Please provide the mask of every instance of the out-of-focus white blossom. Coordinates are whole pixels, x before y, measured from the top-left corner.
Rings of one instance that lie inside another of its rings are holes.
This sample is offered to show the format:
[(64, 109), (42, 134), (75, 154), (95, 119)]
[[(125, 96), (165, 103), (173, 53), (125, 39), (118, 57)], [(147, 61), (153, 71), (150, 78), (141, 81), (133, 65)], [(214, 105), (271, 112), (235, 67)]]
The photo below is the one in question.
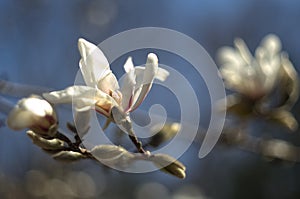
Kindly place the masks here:
[[(93, 109), (109, 118), (111, 117), (111, 111), (113, 107), (117, 107), (123, 112), (127, 114), (137, 108), (145, 98), (151, 88), (154, 78), (164, 81), (169, 74), (168, 71), (158, 67), (158, 57), (153, 53), (148, 54), (147, 61), (145, 67), (139, 66), (135, 67), (130, 56), (124, 66), (126, 73), (120, 89), (117, 79), (110, 69), (108, 61), (102, 51), (95, 45), (81, 38), (78, 40), (78, 46), (81, 56), (79, 64), (86, 86), (72, 86), (64, 90), (45, 93), (44, 97), (52, 103), (56, 104), (61, 103), (75, 103), (75, 107), (77, 112), (75, 115), (75, 120), (81, 121), (83, 118), (87, 118), (90, 110)], [(79, 129), (87, 129), (83, 122), (79, 122)]]
[(299, 80), (298, 75), (293, 65), (289, 59), (287, 53), (281, 51), (281, 43), (278, 37), (272, 34), (265, 37), (255, 52), (255, 56), (252, 56), (244, 41), (240, 39), (236, 39), (234, 42), (235, 48), (229, 47), (223, 47), (219, 53), (219, 60), (221, 64), (220, 71), (227, 88), (237, 92), (226, 97), (227, 105), (226, 110), (243, 118), (250, 116), (257, 115), (263, 116), (268, 119), (284, 125), (291, 130), (295, 130), (298, 128), (298, 124), (296, 120), (290, 112), (291, 108), (299, 98)]
[(243, 95), (255, 100), (259, 99), (269, 94), (277, 83), (279, 74), (281, 69), (281, 43), (278, 37), (274, 35), (270, 34), (263, 39), (260, 45), (255, 52), (255, 56), (252, 55), (243, 40), (237, 38), (234, 42), (235, 48), (229, 47), (224, 47), (220, 50), (219, 55), (219, 60), (221, 64), (220, 72), (225, 82), (227, 88), (234, 90)]
[(38, 134), (48, 136), (52, 136), (56, 133), (57, 123), (57, 118), (56, 113), (52, 106), (45, 100), (35, 97), (25, 98), (21, 99), (8, 115), (7, 122), (8, 127), (14, 130), (21, 130), (27, 128), (31, 129), (33, 131)]

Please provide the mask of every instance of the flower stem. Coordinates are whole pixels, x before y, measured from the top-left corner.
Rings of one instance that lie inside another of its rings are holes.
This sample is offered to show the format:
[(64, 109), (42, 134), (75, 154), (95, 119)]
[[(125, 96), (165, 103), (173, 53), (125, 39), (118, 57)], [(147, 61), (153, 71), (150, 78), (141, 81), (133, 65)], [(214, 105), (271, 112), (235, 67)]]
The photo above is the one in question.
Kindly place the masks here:
[(142, 154), (148, 153), (143, 149), (142, 142), (139, 141), (135, 134), (131, 135), (129, 133), (129, 137), (130, 139), (136, 147), (139, 153), (144, 153)]

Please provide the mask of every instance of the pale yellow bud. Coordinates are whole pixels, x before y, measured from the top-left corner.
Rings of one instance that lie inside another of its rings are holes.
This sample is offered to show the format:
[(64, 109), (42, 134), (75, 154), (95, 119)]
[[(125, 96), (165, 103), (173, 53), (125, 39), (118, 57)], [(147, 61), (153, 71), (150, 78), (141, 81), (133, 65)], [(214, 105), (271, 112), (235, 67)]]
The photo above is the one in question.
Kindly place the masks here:
[(151, 155), (150, 159), (159, 169), (167, 173), (175, 176), (179, 178), (184, 179), (186, 176), (185, 172), (186, 168), (185, 167), (182, 163), (178, 161), (174, 158), (168, 155), (164, 154), (156, 154), (152, 156)]
[(65, 147), (65, 145), (63, 141), (56, 138), (50, 139), (46, 139), (42, 137), (30, 130), (26, 132), (27, 134), (30, 138), (34, 144), (42, 148), (43, 149), (51, 151), (60, 150), (64, 149)]
[(78, 152), (72, 151), (61, 151), (57, 153), (52, 156), (55, 160), (58, 160), (66, 162), (71, 162), (86, 158), (84, 155)]

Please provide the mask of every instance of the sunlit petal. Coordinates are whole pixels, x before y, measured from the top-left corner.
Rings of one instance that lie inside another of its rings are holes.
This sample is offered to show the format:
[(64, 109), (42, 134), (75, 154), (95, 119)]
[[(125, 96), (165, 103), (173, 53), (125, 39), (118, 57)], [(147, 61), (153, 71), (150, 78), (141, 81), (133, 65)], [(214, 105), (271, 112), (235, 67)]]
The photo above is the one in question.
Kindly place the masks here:
[(121, 90), (122, 96), (122, 107), (125, 112), (130, 108), (132, 104), (134, 99), (133, 98), (135, 90), (136, 80), (135, 68), (134, 67), (131, 58), (130, 59), (129, 57), (124, 66), (126, 73), (124, 77)]
[(117, 79), (113, 73), (111, 72), (109, 72), (106, 76), (99, 80), (97, 84), (98, 89), (99, 89), (108, 94), (112, 91), (115, 91), (119, 89), (119, 85)]
[(130, 134), (131, 134), (133, 130), (132, 129), (131, 121), (129, 116), (125, 113), (118, 107), (113, 107), (112, 110), (112, 115), (114, 119), (115, 122), (121, 130)]
[(153, 80), (155, 77), (157, 73), (158, 69), (158, 60), (157, 56), (153, 53), (148, 54), (148, 55), (143, 77), (142, 86), (137, 88), (138, 84), (136, 85), (137, 89), (142, 89), (140, 90), (139, 90), (134, 94), (136, 99), (131, 109), (131, 111), (137, 108), (142, 102), (145, 98), (152, 86)]
[(17, 105), (12, 109), (7, 118), (7, 123), (8, 127), (14, 130), (20, 130), (25, 128), (29, 128), (33, 130), (37, 133), (43, 135), (48, 135), (53, 136), (56, 132), (57, 122), (57, 118), (56, 113), (52, 106), (45, 100), (36, 96), (30, 96), (32, 97), (22, 99), (18, 101)]
[(280, 52), (281, 50), (281, 42), (279, 38), (275, 35), (274, 34), (270, 34), (263, 38), (263, 40), (261, 42), (260, 46), (264, 47), (270, 54), (274, 55)]
[(132, 59), (132, 57), (128, 57), (128, 58), (125, 63), (124, 65), (124, 69), (126, 73), (127, 73), (132, 70), (134, 69), (134, 65)]
[(109, 65), (109, 63), (104, 54), (98, 47), (90, 42), (89, 42), (82, 38), (81, 37), (78, 41), (78, 47), (81, 55), (81, 59), (79, 65), (85, 81), (88, 86), (94, 87), (98, 84), (96, 82), (108, 75), (111, 71)]
[(79, 99), (83, 97), (86, 98), (94, 99), (94, 96), (99, 95), (101, 95), (101, 93), (97, 90), (94, 88), (86, 86), (72, 86), (63, 90), (50, 92), (51, 93), (44, 93), (43, 96), (46, 99), (50, 102), (54, 104), (68, 103), (72, 103), (73, 99)]
[(218, 61), (222, 63), (223, 64), (230, 63), (231, 68), (232, 67), (235, 67), (240, 66), (244, 62), (241, 57), (240, 55), (234, 48), (230, 47), (223, 47), (218, 50), (218, 56), (217, 54)]
[(155, 78), (161, 81), (165, 81), (169, 75), (169, 72), (166, 70), (162, 68), (158, 68), (157, 72), (155, 76)]
[(157, 72), (158, 68), (158, 60), (157, 56), (153, 53), (152, 53), (148, 54), (148, 55), (146, 64), (145, 69), (143, 80), (143, 84), (152, 84), (154, 78)]
[(74, 116), (75, 124), (78, 134), (81, 138), (87, 133), (90, 127), (90, 123), (91, 111), (90, 109), (86, 109), (88, 110), (75, 111)]
[(250, 65), (252, 61), (252, 56), (247, 46), (243, 40), (239, 38), (238, 38), (234, 40), (234, 43), (236, 48), (240, 54), (240, 55), (246, 63), (246, 64)]

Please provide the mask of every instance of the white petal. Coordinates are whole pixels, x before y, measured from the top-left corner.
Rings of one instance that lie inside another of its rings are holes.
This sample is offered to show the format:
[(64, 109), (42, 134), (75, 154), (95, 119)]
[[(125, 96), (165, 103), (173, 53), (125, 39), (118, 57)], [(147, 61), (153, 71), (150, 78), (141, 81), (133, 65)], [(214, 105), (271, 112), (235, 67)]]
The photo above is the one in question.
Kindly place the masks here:
[(153, 53), (149, 53), (151, 54), (148, 54), (147, 60), (145, 68), (143, 80), (143, 84), (152, 84), (154, 78), (157, 72), (158, 68), (158, 60), (157, 56)]
[(115, 91), (119, 89), (119, 85), (117, 79), (114, 74), (110, 71), (107, 75), (98, 81), (97, 84), (98, 89), (102, 90), (104, 93), (109, 94), (110, 94), (111, 91)]
[(281, 49), (281, 42), (279, 38), (275, 35), (274, 34), (270, 34), (263, 38), (263, 40), (261, 42), (261, 46), (262, 46), (266, 49), (267, 49), (269, 53), (273, 55), (278, 53)]
[[(142, 86), (144, 77), (145, 67), (139, 66), (138, 66), (133, 69), (135, 69), (136, 83), (136, 89)], [(166, 70), (162, 68), (158, 68), (157, 72), (154, 77), (155, 78), (161, 81), (165, 81), (169, 75), (169, 72)]]
[[(135, 101), (134, 105), (132, 106), (131, 111), (137, 108), (142, 102), (145, 98), (152, 86), (153, 80), (155, 77), (157, 73), (158, 69), (158, 60), (157, 56), (153, 53), (149, 53), (151, 54), (148, 54), (146, 65), (144, 71), (142, 86), (140, 92), (139, 90), (133, 95), (135, 95), (134, 98), (138, 98)], [(137, 84), (136, 86), (136, 89), (140, 89), (140, 86), (139, 88)]]
[(155, 78), (161, 81), (165, 81), (169, 75), (169, 72), (166, 70), (162, 68), (158, 68), (158, 70), (155, 76)]
[(114, 106), (111, 111), (115, 122), (121, 130), (130, 134), (133, 132), (131, 121), (129, 116), (120, 109), (120, 107)]
[(96, 86), (96, 82), (98, 81), (107, 75), (111, 72), (109, 65), (109, 63), (104, 54), (97, 46), (89, 42), (82, 38), (81, 37), (78, 41), (78, 47), (82, 58), (81, 59), (79, 65), (83, 75), (85, 81), (88, 86), (94, 87)]
[(135, 93), (135, 97), (137, 97), (137, 100), (136, 98), (135, 102), (131, 108), (130, 112), (131, 111), (132, 111), (136, 109), (144, 100), (151, 88), (152, 84), (147, 84), (143, 85), (140, 91), (140, 92), (137, 93), (137, 96)]
[(33, 125), (38, 119), (39, 118), (35, 117), (33, 113), (28, 110), (28, 111), (25, 110), (13, 109), (8, 116), (7, 121), (7, 123), (8, 127), (14, 130), (21, 130), (25, 128), (27, 128)]
[(218, 52), (217, 56), (218, 60), (220, 63), (221, 64), (229, 63), (234, 66), (239, 65), (241, 65), (241, 63), (245, 63), (244, 62), (241, 57), (239, 53), (233, 48), (229, 47), (222, 47)]
[(45, 99), (54, 104), (69, 103), (69, 104), (74, 103), (74, 105), (77, 111), (83, 111), (94, 108), (95, 104), (101, 101), (102, 102), (108, 102), (115, 105), (115, 101), (108, 95), (101, 91), (97, 89), (86, 86), (72, 86), (64, 90), (51, 92), (49, 93), (44, 93), (43, 95)]
[[(143, 84), (143, 79), (144, 75), (145, 67), (137, 66), (138, 67), (134, 67), (134, 74), (130, 74), (128, 78), (131, 78), (131, 80), (127, 82), (126, 88), (121, 87), (123, 88), (121, 90), (123, 97), (122, 102), (122, 106), (124, 111), (130, 111), (132, 107), (136, 102), (141, 92)], [(125, 105), (130, 99), (130, 106), (126, 107)], [(128, 97), (129, 93), (131, 93), (131, 89), (133, 89), (133, 91), (132, 96)], [(128, 74), (127, 73), (123, 80), (125, 81), (126, 76), (128, 76)], [(134, 80), (132, 76), (134, 76), (135, 80)], [(125, 82), (123, 84), (123, 86), (125, 86), (124, 84)], [(134, 83), (134, 87), (130, 87), (133, 86)], [(124, 107), (123, 105), (124, 103)]]
[(146, 67), (138, 66), (136, 67), (135, 68), (135, 76), (136, 86), (136, 90), (143, 85), (143, 81), (145, 68)]
[(74, 117), (75, 123), (76, 128), (81, 139), (86, 133), (87, 133), (90, 127), (90, 123), (91, 111), (89, 108), (88, 110), (77, 112), (79, 111), (75, 111)]
[(87, 95), (90, 95), (91, 98), (93, 98), (97, 92), (97, 90), (93, 88), (86, 86), (72, 86), (65, 89), (66, 90), (55, 91), (48, 93), (44, 93), (43, 96), (45, 99), (54, 104), (68, 103), (72, 103), (73, 98), (79, 98), (83, 96), (87, 97)]
[(132, 69), (128, 70), (124, 77), (121, 90), (122, 96), (122, 107), (125, 112), (131, 107), (134, 99), (133, 98), (134, 93), (135, 89), (136, 82), (135, 78), (136, 79), (135, 71), (134, 66)]
[(24, 98), (18, 101), (17, 105), (13, 108), (9, 114), (7, 119), (7, 123), (9, 127), (15, 130), (20, 130), (24, 128), (27, 128), (35, 124), (39, 123), (43, 124), (44, 117), (48, 115), (49, 116), (55, 118), (56, 116), (54, 110), (50, 104), (45, 100), (40, 98), (34, 97), (30, 97), (28, 98)]
[(275, 35), (270, 34), (265, 37), (262, 41), (260, 46), (256, 49), (256, 58), (259, 64), (263, 77), (261, 81), (262, 83), (262, 88), (263, 88), (265, 92), (270, 92), (273, 88), (275, 84), (278, 79), (278, 77), (280, 70), (281, 65), (279, 52), (281, 49), (281, 43), (278, 37)]
[(18, 109), (27, 110), (31, 111), (33, 115), (40, 116), (38, 117), (43, 117), (48, 114), (48, 115), (52, 115), (54, 111), (51, 105), (45, 100), (37, 98), (31, 97), (30, 98), (26, 98), (19, 101), (17, 107)]
[[(135, 83), (133, 88), (130, 88), (130, 83), (129, 81), (127, 86), (129, 87), (128, 90), (129, 91), (125, 91), (125, 87), (122, 91), (123, 97), (124, 99), (125, 97), (124, 101), (128, 101), (126, 100), (130, 99), (130, 105), (122, 110), (127, 111), (131, 111), (132, 109), (132, 108), (138, 99), (142, 90), (143, 84), (143, 79), (144, 75), (145, 67), (137, 66), (138, 67), (134, 67), (134, 71)], [(125, 92), (131, 93), (131, 90), (129, 89), (133, 89), (133, 91), (132, 96), (126, 96), (124, 97)], [(132, 81), (131, 85), (133, 83)], [(126, 104), (126, 102), (123, 103)]]
[(93, 109), (95, 106), (96, 100), (94, 98), (90, 98), (84, 97), (86, 98), (81, 98), (79, 99), (74, 101), (74, 105), (75, 111), (80, 112), (85, 112), (85, 111)]
[(124, 69), (127, 74), (129, 71), (134, 69), (134, 65), (131, 57), (128, 57), (128, 58), (125, 63), (124, 65)]
[(241, 56), (245, 62), (246, 64), (250, 65), (253, 58), (245, 42), (241, 39), (238, 38), (234, 40), (234, 43), (236, 48), (239, 52)]
[[(138, 107), (144, 99), (151, 88), (154, 78), (156, 78), (163, 82), (169, 75), (169, 73), (166, 69), (158, 68), (158, 58), (154, 53), (150, 53), (147, 58), (146, 67), (142, 67), (140, 66), (134, 67), (131, 56), (128, 58), (124, 66), (124, 68), (127, 73), (124, 79), (122, 90), (123, 97), (122, 106), (124, 111), (131, 111)], [(134, 71), (134, 74), (131, 72)], [(133, 91), (133, 96), (132, 94)]]

